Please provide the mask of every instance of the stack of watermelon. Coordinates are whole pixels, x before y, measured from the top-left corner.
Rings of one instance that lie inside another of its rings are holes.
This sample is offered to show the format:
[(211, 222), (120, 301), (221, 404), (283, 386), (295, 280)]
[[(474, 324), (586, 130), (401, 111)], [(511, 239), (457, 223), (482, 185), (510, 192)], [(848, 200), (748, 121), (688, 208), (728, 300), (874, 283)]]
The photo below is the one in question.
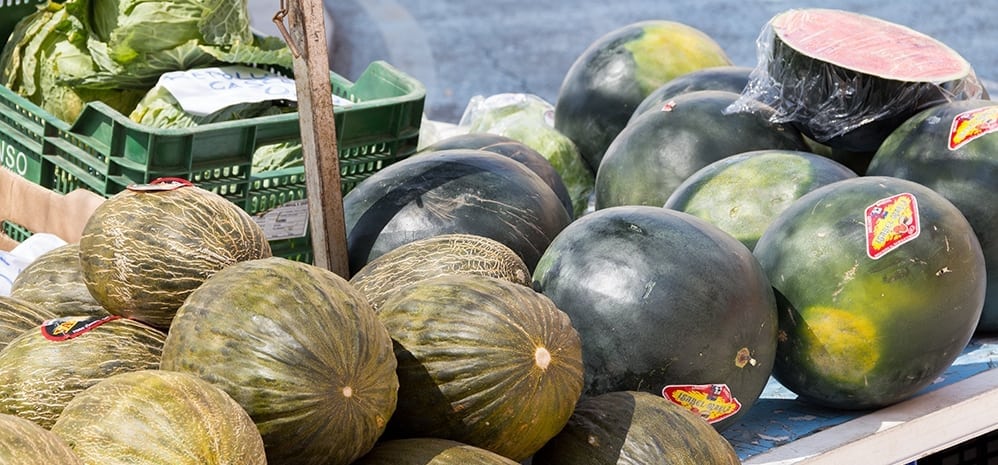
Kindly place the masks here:
[(0, 300), (0, 455), (0, 462), (31, 463), (40, 447), (67, 463), (380, 465), (656, 463), (738, 464), (739, 456), (721, 433), (749, 412), (773, 378), (797, 394), (800, 401), (846, 410), (881, 408), (915, 396), (953, 362), (973, 336), (998, 330), (995, 229), (998, 225), (998, 106), (989, 101), (970, 65), (948, 47), (918, 32), (873, 18), (837, 10), (797, 8), (773, 17), (759, 36), (761, 62), (755, 68), (735, 67), (714, 40), (690, 26), (668, 21), (641, 21), (611, 32), (589, 46), (567, 73), (550, 124), (530, 113), (539, 131), (564, 137), (580, 163), (561, 158), (519, 129), (498, 135), (484, 130), (440, 141), (368, 178), (344, 198), (349, 269), (345, 277), (307, 263), (273, 257), (259, 226), (233, 203), (180, 179), (135, 186), (108, 199), (93, 215), (80, 242), (52, 251), (18, 277), (10, 297)]

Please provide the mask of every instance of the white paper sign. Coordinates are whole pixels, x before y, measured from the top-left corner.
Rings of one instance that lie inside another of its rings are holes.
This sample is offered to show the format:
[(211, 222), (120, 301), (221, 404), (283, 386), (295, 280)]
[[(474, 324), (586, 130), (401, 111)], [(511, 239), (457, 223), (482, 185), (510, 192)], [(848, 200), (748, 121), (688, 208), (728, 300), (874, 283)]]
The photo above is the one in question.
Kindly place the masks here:
[(267, 239), (272, 241), (293, 238), (304, 237), (308, 231), (308, 202), (304, 199), (286, 203), (259, 215), (253, 217), (256, 223), (261, 226)]
[[(297, 101), (295, 80), (257, 68), (239, 65), (218, 67), (201, 68), (163, 73), (157, 83), (170, 92), (184, 110), (193, 115), (202, 116), (209, 115), (235, 104), (261, 102), (271, 100), (284, 100)], [(349, 100), (333, 95), (333, 103), (337, 106), (345, 106), (351, 104)]]

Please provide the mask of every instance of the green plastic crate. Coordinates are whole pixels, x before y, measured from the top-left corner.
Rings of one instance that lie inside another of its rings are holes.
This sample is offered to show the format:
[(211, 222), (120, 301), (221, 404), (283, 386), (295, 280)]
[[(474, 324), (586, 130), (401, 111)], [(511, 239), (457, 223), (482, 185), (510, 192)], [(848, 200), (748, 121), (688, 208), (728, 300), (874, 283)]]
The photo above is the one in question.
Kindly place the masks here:
[[(5, 87), (0, 86), (0, 165), (46, 188), (62, 193), (78, 188), (85, 188), (108, 197), (135, 183), (146, 183), (160, 177), (181, 177), (222, 195), (254, 216), (289, 202), (306, 198), (304, 168), (294, 168), (251, 175), (252, 156), (257, 146), (301, 139), (297, 112), (202, 125), (194, 128), (162, 129), (142, 126), (101, 102), (89, 103), (73, 124), (62, 121)], [(421, 83), (383, 61), (374, 61), (353, 83), (336, 73), (330, 72), (333, 93), (353, 103), (335, 108), (334, 115), (343, 192), (347, 192), (375, 172), (416, 152), (426, 89)], [(275, 255), (311, 262), (311, 241), (307, 236), (270, 241)], [(0, 4), (3, 21), (10, 21), (10, 7)], [(35, 5), (17, 5), (15, 11), (34, 12)]]

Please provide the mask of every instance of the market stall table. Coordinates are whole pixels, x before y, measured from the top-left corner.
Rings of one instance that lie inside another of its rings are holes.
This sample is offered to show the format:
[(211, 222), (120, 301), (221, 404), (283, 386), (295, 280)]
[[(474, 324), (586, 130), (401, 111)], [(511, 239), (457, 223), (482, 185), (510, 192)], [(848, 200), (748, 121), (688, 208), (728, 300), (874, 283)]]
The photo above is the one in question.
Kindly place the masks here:
[(905, 464), (980, 436), (998, 428), (998, 373), (994, 368), (998, 362), (998, 337), (983, 337), (974, 339), (947, 371), (915, 397), (895, 405), (872, 411), (848, 411), (824, 408), (797, 400), (794, 394), (774, 380), (770, 381), (760, 398), (742, 420), (726, 429), (723, 434), (733, 445), (745, 465), (834, 464)]

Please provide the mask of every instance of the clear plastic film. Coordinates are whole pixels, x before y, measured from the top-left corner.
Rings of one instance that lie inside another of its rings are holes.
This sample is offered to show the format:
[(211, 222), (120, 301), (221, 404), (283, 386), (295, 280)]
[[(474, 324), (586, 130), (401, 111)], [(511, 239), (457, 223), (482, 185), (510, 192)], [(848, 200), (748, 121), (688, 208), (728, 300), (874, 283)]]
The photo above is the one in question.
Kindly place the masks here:
[(807, 137), (836, 148), (861, 152), (875, 150), (891, 130), (918, 111), (943, 102), (986, 97), (986, 92), (969, 63), (956, 52), (935, 39), (906, 27), (871, 17), (845, 11), (822, 9), (793, 9), (774, 16), (764, 27), (757, 40), (757, 63), (739, 100), (727, 108), (728, 112), (751, 111), (751, 100), (762, 102), (775, 109), (772, 121), (795, 124)]

